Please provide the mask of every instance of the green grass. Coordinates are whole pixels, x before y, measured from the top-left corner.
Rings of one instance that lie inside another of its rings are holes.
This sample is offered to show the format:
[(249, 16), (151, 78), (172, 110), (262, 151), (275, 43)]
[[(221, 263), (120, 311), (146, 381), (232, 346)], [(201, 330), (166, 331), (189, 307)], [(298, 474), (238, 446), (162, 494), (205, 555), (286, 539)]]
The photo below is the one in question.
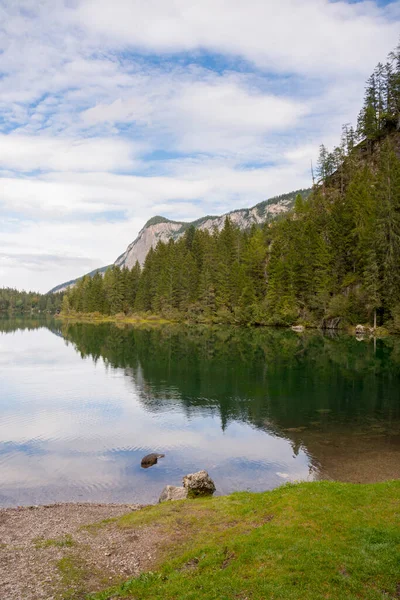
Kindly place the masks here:
[(84, 565), (78, 557), (72, 556), (66, 556), (57, 561), (57, 568), (61, 578), (61, 585), (63, 590), (60, 594), (56, 594), (57, 600), (80, 600), (85, 597), (85, 581), (87, 577), (87, 573)]
[(173, 320), (157, 315), (137, 314), (139, 315), (126, 315), (122, 313), (114, 315), (105, 315), (97, 312), (95, 313), (78, 313), (72, 311), (68, 314), (61, 313), (53, 317), (56, 319), (62, 320), (68, 323), (86, 323), (99, 324), (104, 323), (146, 325), (161, 325), (173, 323)]
[(367, 600), (400, 598), (400, 481), (368, 485), (358, 485), (324, 482), (289, 485), (261, 494), (237, 493), (224, 497), (162, 504), (129, 514), (118, 520), (119, 526), (136, 528), (150, 524), (155, 525), (168, 541), (163, 549), (161, 560), (155, 569), (108, 591), (88, 596), (92, 600), (104, 600), (119, 598), (162, 600), (255, 600), (274, 599), (291, 600), (342, 599)]
[(43, 538), (37, 538), (33, 541), (36, 548), (59, 547), (59, 548), (70, 547), (74, 545), (74, 542), (71, 535), (68, 534), (60, 538), (51, 538), (47, 539)]

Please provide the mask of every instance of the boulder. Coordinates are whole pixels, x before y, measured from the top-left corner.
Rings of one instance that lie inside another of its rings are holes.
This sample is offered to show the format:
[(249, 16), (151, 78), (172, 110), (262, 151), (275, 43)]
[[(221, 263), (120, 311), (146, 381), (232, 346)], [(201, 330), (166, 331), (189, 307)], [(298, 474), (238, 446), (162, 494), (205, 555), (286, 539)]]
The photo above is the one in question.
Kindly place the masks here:
[(212, 495), (215, 491), (215, 485), (213, 481), (205, 470), (204, 470), (191, 474), (186, 475), (183, 479), (183, 483), (184, 487), (187, 491), (187, 497), (192, 498), (202, 496), (207, 496)]
[(167, 485), (162, 491), (158, 501), (161, 502), (177, 500), (186, 499), (188, 495), (188, 490), (183, 487), (178, 487), (170, 485)]
[(356, 324), (355, 333), (358, 334), (362, 334), (366, 333), (366, 329), (363, 325), (359, 324), (357, 326)]
[(291, 327), (292, 330), (296, 332), (304, 332), (305, 328), (304, 326), (300, 325), (295, 325)]
[(147, 455), (142, 459), (141, 463), (141, 467), (144, 468), (148, 468), (156, 464), (159, 458), (162, 458), (166, 455), (162, 454), (160, 454), (152, 453)]

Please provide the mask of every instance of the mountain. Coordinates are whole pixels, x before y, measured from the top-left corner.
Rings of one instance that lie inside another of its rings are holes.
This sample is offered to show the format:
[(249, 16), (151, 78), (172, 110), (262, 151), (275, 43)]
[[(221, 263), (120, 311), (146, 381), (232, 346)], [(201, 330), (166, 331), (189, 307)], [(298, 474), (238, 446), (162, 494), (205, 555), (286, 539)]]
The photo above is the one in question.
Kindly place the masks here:
[[(296, 196), (299, 194), (304, 198), (310, 194), (311, 189), (302, 189), (268, 199), (257, 204), (251, 208), (238, 209), (219, 216), (209, 216), (202, 217), (192, 222), (173, 221), (161, 216), (155, 216), (148, 221), (141, 230), (136, 238), (119, 257), (115, 260), (114, 264), (121, 267), (126, 267), (130, 269), (135, 265), (137, 260), (142, 267), (149, 250), (155, 247), (159, 241), (166, 242), (171, 239), (175, 240), (181, 237), (189, 227), (193, 226), (199, 229), (213, 231), (214, 229), (221, 230), (227, 216), (235, 226), (245, 230), (251, 226), (265, 223), (288, 211), (293, 207)], [(48, 293), (52, 293), (64, 291), (75, 284), (81, 277), (60, 284), (51, 289)], [(110, 265), (94, 270), (86, 275), (93, 276), (98, 272), (103, 273), (108, 269)]]
[(182, 236), (190, 226), (203, 230), (222, 229), (227, 216), (232, 223), (242, 229), (248, 228), (255, 224), (262, 224), (289, 210), (293, 206), (296, 195), (301, 194), (304, 198), (311, 192), (308, 190), (299, 190), (264, 201), (251, 208), (240, 209), (218, 216), (206, 216), (192, 222), (185, 222), (173, 221), (160, 216), (154, 217), (148, 221), (139, 233), (137, 237), (128, 247), (124, 253), (117, 258), (115, 262), (116, 266), (132, 268), (137, 260), (142, 266), (150, 248), (156, 246), (159, 241), (167, 242), (171, 238), (175, 240)]
[[(56, 286), (50, 290), (47, 294), (62, 292), (73, 286), (78, 281), (83, 278), (83, 276), (63, 283)], [(92, 277), (98, 272), (102, 274), (112, 265), (107, 265), (107, 266), (95, 269), (85, 275)]]

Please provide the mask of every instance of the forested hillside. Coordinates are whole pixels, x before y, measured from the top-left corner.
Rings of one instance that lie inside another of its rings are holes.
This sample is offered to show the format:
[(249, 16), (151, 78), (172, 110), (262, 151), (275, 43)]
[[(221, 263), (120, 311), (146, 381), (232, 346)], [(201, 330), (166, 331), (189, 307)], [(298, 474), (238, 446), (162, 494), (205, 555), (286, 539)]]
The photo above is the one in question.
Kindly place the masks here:
[[(168, 243), (170, 239), (177, 241), (192, 226), (196, 229), (206, 230), (211, 232), (216, 229), (220, 232), (223, 227), (226, 216), (237, 226), (241, 229), (249, 229), (253, 224), (260, 225), (273, 220), (279, 215), (292, 209), (296, 197), (299, 193), (303, 197), (307, 197), (311, 193), (311, 188), (294, 191), (263, 201), (250, 208), (237, 209), (223, 215), (205, 216), (191, 222), (173, 221), (162, 216), (155, 216), (149, 219), (139, 232), (136, 238), (116, 260), (113, 264), (122, 268), (126, 267), (130, 269), (138, 262), (142, 267), (150, 248), (155, 248), (158, 242)], [(80, 277), (60, 284), (51, 289), (49, 293), (64, 291), (74, 285), (83, 277)], [(113, 265), (110, 265), (94, 270), (87, 274), (92, 277), (98, 272), (103, 273)]]
[(293, 211), (264, 226), (241, 232), (227, 217), (223, 230), (211, 232), (189, 228), (182, 239), (159, 244), (148, 254), (142, 270), (138, 263), (130, 270), (114, 267), (101, 276), (83, 279), (64, 297), (63, 312), (98, 312), (106, 314), (148, 312), (184, 320), (283, 325), (298, 323), (332, 327), (358, 323), (384, 324), (400, 333), (400, 46), (389, 55), (386, 65), (379, 64), (367, 83), (365, 97), (356, 128), (344, 125), (340, 145), (331, 152), (322, 146), (312, 194), (305, 200), (298, 195)]
[(53, 313), (61, 309), (62, 299), (62, 295), (58, 294), (43, 294), (32, 292), (19, 291), (11, 288), (0, 288), (0, 314), (5, 313), (13, 315), (18, 314), (25, 314), (40, 313), (44, 312)]

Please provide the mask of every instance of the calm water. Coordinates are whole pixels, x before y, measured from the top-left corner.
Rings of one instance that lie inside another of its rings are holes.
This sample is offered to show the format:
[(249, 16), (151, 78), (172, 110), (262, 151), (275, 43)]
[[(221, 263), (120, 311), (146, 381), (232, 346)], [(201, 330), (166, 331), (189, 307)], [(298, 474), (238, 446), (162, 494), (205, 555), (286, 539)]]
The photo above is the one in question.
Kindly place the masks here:
[[(155, 502), (165, 483), (179, 485), (183, 474), (206, 468), (217, 483), (218, 494), (247, 489), (257, 491), (273, 488), (288, 480), (329, 478), (360, 482), (400, 477), (400, 339), (358, 341), (349, 336), (327, 337), (320, 334), (299, 335), (289, 331), (166, 327), (150, 329), (137, 329), (107, 325), (62, 325), (57, 321), (0, 320), (0, 505), (36, 504), (62, 501)], [(140, 467), (141, 457), (152, 451), (166, 453), (156, 466), (145, 470)]]

